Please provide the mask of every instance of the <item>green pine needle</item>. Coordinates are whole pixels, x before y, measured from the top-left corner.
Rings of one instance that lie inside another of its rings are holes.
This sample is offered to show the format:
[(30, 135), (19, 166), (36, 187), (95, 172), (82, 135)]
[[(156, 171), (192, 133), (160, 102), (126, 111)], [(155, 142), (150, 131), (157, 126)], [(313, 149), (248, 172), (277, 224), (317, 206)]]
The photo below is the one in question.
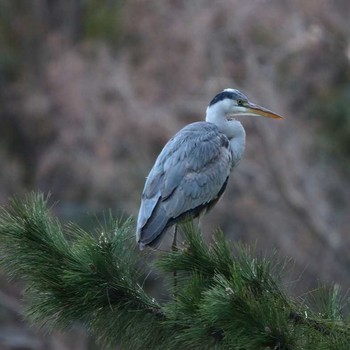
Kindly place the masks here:
[(57, 327), (64, 328), (80, 322), (99, 338), (101, 343), (112, 346), (126, 336), (130, 335), (131, 325), (158, 322), (163, 318), (160, 306), (145, 293), (139, 282), (141, 274), (139, 259), (134, 250), (134, 242), (130, 239), (131, 219), (121, 224), (111, 219), (105, 230), (101, 231), (98, 238), (70, 225), (67, 231), (74, 240), (70, 242), (66, 239), (58, 222), (51, 219), (46, 208), (47, 200), (41, 195), (31, 194), (25, 201), (13, 200), (9, 209), (3, 209), (0, 214), (0, 234), (3, 242), (0, 247), (1, 265), (9, 275), (23, 278), (27, 284), (25, 296), (28, 305), (27, 316), (34, 323), (51, 328)]
[[(27, 316), (30, 321), (49, 330), (55, 328), (67, 328), (77, 323), (83, 324), (104, 348), (112, 348), (118, 343), (125, 349), (235, 349), (239, 350), (260, 349), (300, 350), (309, 349), (348, 349), (350, 340), (349, 318), (345, 315), (343, 299), (338, 286), (321, 287), (304, 300), (292, 299), (284, 289), (281, 278), (288, 261), (280, 261), (275, 254), (259, 258), (255, 250), (239, 244), (232, 246), (220, 231), (216, 233), (210, 246), (204, 243), (198, 230), (191, 223), (183, 226), (185, 245), (183, 249), (166, 253), (157, 253), (156, 266), (168, 278), (170, 300), (162, 305), (145, 292), (142, 282), (150, 267), (144, 263), (150, 259), (135, 248), (133, 220), (117, 221), (112, 218), (94, 234), (86, 232), (76, 225), (69, 225), (63, 228), (58, 221), (52, 218), (47, 208), (49, 199), (40, 194), (31, 194), (25, 200), (13, 199), (8, 208), (0, 208), (0, 264), (9, 276), (23, 279), (27, 285), (24, 294), (27, 307)], [(176, 270), (176, 284), (173, 278)]]

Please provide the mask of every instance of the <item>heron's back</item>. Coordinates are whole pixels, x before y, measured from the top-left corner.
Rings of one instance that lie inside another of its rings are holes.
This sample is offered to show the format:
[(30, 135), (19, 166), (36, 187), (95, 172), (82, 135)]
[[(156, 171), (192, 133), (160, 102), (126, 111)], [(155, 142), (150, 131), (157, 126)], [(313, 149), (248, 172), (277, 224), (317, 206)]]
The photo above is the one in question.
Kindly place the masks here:
[(189, 217), (194, 217), (213, 204), (224, 191), (231, 168), (232, 156), (229, 140), (214, 124), (206, 122), (197, 122), (188, 125), (178, 132), (164, 147), (157, 159), (147, 179), (144, 187), (137, 225), (137, 240), (142, 248), (145, 245), (156, 246), (164, 232), (175, 223)]

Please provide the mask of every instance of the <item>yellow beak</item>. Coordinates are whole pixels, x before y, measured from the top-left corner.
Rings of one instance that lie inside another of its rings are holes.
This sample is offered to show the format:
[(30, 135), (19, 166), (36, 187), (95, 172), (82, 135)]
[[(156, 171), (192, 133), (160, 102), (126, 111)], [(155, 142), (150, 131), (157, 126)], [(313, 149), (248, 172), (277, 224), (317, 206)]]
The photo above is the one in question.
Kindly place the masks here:
[(244, 105), (246, 110), (245, 114), (250, 115), (256, 116), (260, 116), (277, 119), (283, 120), (284, 118), (281, 116), (265, 108), (255, 104), (249, 102)]

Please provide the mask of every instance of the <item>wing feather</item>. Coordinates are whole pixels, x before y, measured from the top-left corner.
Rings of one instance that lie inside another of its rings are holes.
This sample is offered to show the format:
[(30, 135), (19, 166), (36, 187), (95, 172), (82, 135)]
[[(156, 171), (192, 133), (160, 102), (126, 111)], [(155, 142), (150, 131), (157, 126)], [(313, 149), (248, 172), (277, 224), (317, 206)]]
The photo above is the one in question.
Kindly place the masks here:
[(231, 170), (232, 155), (226, 136), (219, 132), (218, 128), (213, 124), (205, 122), (197, 122), (189, 125), (182, 129), (167, 143), (158, 157), (145, 183), (138, 219), (137, 230), (137, 241), (143, 245), (150, 244), (160, 235), (164, 232), (169, 221), (173, 221), (182, 214), (212, 201), (217, 195), (224, 184)]

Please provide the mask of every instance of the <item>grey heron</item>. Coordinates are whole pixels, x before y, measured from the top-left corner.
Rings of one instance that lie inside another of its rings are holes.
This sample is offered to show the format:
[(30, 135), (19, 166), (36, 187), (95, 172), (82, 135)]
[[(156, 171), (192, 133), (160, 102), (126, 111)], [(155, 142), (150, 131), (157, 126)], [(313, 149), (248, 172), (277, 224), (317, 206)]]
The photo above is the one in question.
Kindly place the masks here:
[(238, 164), (244, 154), (246, 134), (242, 124), (234, 117), (247, 116), (261, 116), (278, 119), (283, 119), (281, 116), (267, 109), (250, 102), (246, 96), (238, 90), (229, 88), (217, 94), (211, 101), (207, 108), (205, 121), (192, 123), (186, 126), (173, 136), (166, 144), (159, 155), (145, 182), (137, 223), (136, 240), (141, 250), (146, 246), (157, 247), (165, 232), (172, 226), (186, 219), (200, 217), (215, 205), (224, 192), (231, 172)]

